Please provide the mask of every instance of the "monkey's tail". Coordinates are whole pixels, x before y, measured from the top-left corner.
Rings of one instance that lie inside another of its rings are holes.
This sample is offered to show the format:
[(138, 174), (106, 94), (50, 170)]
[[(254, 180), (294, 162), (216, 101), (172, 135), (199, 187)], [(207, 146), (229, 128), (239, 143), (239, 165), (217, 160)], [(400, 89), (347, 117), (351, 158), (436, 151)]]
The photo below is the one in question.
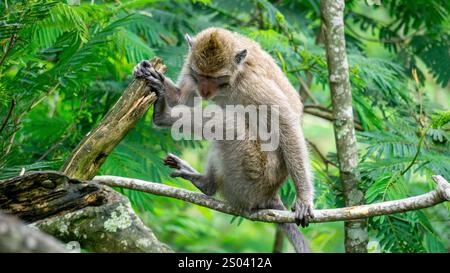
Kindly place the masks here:
[[(295, 251), (298, 253), (309, 253), (311, 252), (306, 239), (299, 229), (297, 225), (293, 223), (280, 223), (279, 226), (280, 228), (285, 234), (288, 239), (294, 247)], [(286, 210), (286, 208), (283, 203), (279, 195), (276, 195), (276, 196), (273, 201), (273, 208), (276, 209), (282, 210)]]
[(287, 237), (288, 239), (294, 247), (295, 251), (298, 253), (309, 253), (311, 252), (306, 240), (304, 236), (300, 231), (297, 225), (292, 223), (281, 223), (279, 225)]

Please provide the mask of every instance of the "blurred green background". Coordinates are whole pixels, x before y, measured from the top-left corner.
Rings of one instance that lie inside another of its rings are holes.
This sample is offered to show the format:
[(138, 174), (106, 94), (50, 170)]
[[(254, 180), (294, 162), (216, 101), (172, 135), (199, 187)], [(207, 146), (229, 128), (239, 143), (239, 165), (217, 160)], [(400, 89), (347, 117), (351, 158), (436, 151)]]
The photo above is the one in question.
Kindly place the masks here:
[[(161, 56), (169, 69), (167, 75), (175, 80), (187, 51), (183, 36), (186, 32), (192, 35), (209, 26), (218, 26), (239, 32), (257, 41), (271, 54), (300, 93), (308, 110), (305, 116), (304, 129), (307, 140), (317, 148), (311, 148), (311, 158), (314, 169), (316, 192), (315, 203), (317, 209), (343, 207), (343, 201), (338, 173), (332, 124), (324, 116), (330, 115), (331, 107), (325, 53), (321, 31), (319, 0), (252, 0), (248, 1), (222, 0), (189, 1), (185, 0), (58, 1), (38, 0), (22, 1), (0, 0), (0, 43), (2, 47), (0, 67), (0, 180), (17, 175), (21, 170), (58, 169), (73, 148), (102, 118), (130, 81), (132, 68), (141, 60)], [(450, 120), (450, 78), (449, 1), (411, 1), (361, 1), (346, 1), (345, 21), (347, 47), (355, 112), (361, 128), (358, 132), (361, 180), (361, 186), (366, 192), (366, 202), (371, 203), (402, 198), (426, 192), (434, 188), (430, 175), (439, 174), (450, 180), (449, 126)], [(135, 209), (160, 240), (168, 244), (177, 252), (271, 252), (275, 236), (275, 225), (248, 221), (180, 201), (127, 190), (119, 190), (129, 197)], [(169, 129), (157, 129), (151, 124), (152, 108), (108, 158), (100, 173), (144, 179), (193, 190), (194, 186), (180, 179), (171, 179), (161, 160), (168, 151), (180, 155), (198, 169), (202, 171), (208, 144), (201, 141), (172, 141)], [(375, 217), (369, 220), (369, 252), (448, 252), (450, 245), (449, 203), (427, 209), (388, 216)], [(314, 252), (344, 252), (343, 222), (314, 224), (304, 230)], [(288, 205), (296, 194), (289, 181), (279, 192)], [(293, 249), (286, 240), (283, 251), (292, 253)]]

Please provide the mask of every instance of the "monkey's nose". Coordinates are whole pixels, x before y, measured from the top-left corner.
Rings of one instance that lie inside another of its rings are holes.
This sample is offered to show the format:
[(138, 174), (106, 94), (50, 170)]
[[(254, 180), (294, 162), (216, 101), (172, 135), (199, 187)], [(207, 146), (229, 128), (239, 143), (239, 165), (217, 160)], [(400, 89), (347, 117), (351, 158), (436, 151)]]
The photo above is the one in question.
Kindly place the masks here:
[(200, 89), (200, 94), (204, 99), (208, 99), (211, 96), (212, 92), (210, 90), (206, 89)]

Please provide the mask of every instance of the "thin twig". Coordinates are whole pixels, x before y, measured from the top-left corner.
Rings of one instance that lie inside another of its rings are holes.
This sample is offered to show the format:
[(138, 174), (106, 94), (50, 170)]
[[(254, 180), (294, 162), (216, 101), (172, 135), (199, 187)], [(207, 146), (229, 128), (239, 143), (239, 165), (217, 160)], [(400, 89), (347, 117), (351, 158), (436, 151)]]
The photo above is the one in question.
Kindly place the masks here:
[(303, 106), (305, 107), (303, 108), (309, 108), (318, 109), (322, 111), (327, 112), (331, 114), (332, 114), (332, 110), (319, 104), (313, 104), (315, 105), (307, 104)]
[[(305, 108), (304, 110), (304, 114), (305, 113), (325, 119), (332, 122), (334, 121), (334, 119), (331, 113), (322, 111), (315, 111), (310, 108)], [(364, 131), (363, 127), (362, 126), (358, 121), (354, 120), (354, 125), (356, 130), (360, 131)]]
[(306, 93), (307, 96), (312, 100), (314, 104), (319, 104), (318, 100), (316, 99), (312, 93), (307, 85), (301, 77), (298, 77), (299, 82), (301, 87), (300, 92), (302, 92)]
[(11, 105), (9, 110), (5, 118), (4, 119), (0, 128), (0, 135), (1, 133), (4, 129), (6, 126), (8, 122), (11, 117), (12, 114), (15, 107), (15, 100), (13, 97), (11, 100)]
[(422, 144), (427, 132), (431, 126), (431, 124), (424, 130), (423, 130), (422, 134), (417, 146), (417, 150), (412, 161), (410, 163), (400, 174), (403, 175), (414, 165), (420, 153)]
[(327, 159), (322, 153), (317, 146), (317, 145), (310, 141), (311, 140), (306, 139), (307, 143), (311, 146), (316, 153), (325, 164), (328, 169), (328, 164), (332, 165), (338, 168), (337, 164)]
[(7, 56), (7, 55), (12, 48), (13, 48), (15, 41), (17, 37), (17, 35), (15, 34), (13, 34), (10, 39), (9, 42), (9, 44), (0, 61), (0, 66), (2, 65), (5, 60)]

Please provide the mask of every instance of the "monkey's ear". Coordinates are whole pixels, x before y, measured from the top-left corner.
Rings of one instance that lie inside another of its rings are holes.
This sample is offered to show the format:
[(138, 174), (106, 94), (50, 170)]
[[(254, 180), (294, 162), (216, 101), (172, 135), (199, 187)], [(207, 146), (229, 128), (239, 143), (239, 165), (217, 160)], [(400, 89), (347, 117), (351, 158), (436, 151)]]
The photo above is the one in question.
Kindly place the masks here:
[(186, 33), (184, 37), (185, 37), (185, 39), (189, 46), (189, 48), (192, 48), (193, 44), (193, 40), (190, 36), (190, 35)]
[(235, 56), (235, 60), (236, 64), (242, 64), (245, 59), (247, 55), (247, 49), (246, 49), (239, 51)]

